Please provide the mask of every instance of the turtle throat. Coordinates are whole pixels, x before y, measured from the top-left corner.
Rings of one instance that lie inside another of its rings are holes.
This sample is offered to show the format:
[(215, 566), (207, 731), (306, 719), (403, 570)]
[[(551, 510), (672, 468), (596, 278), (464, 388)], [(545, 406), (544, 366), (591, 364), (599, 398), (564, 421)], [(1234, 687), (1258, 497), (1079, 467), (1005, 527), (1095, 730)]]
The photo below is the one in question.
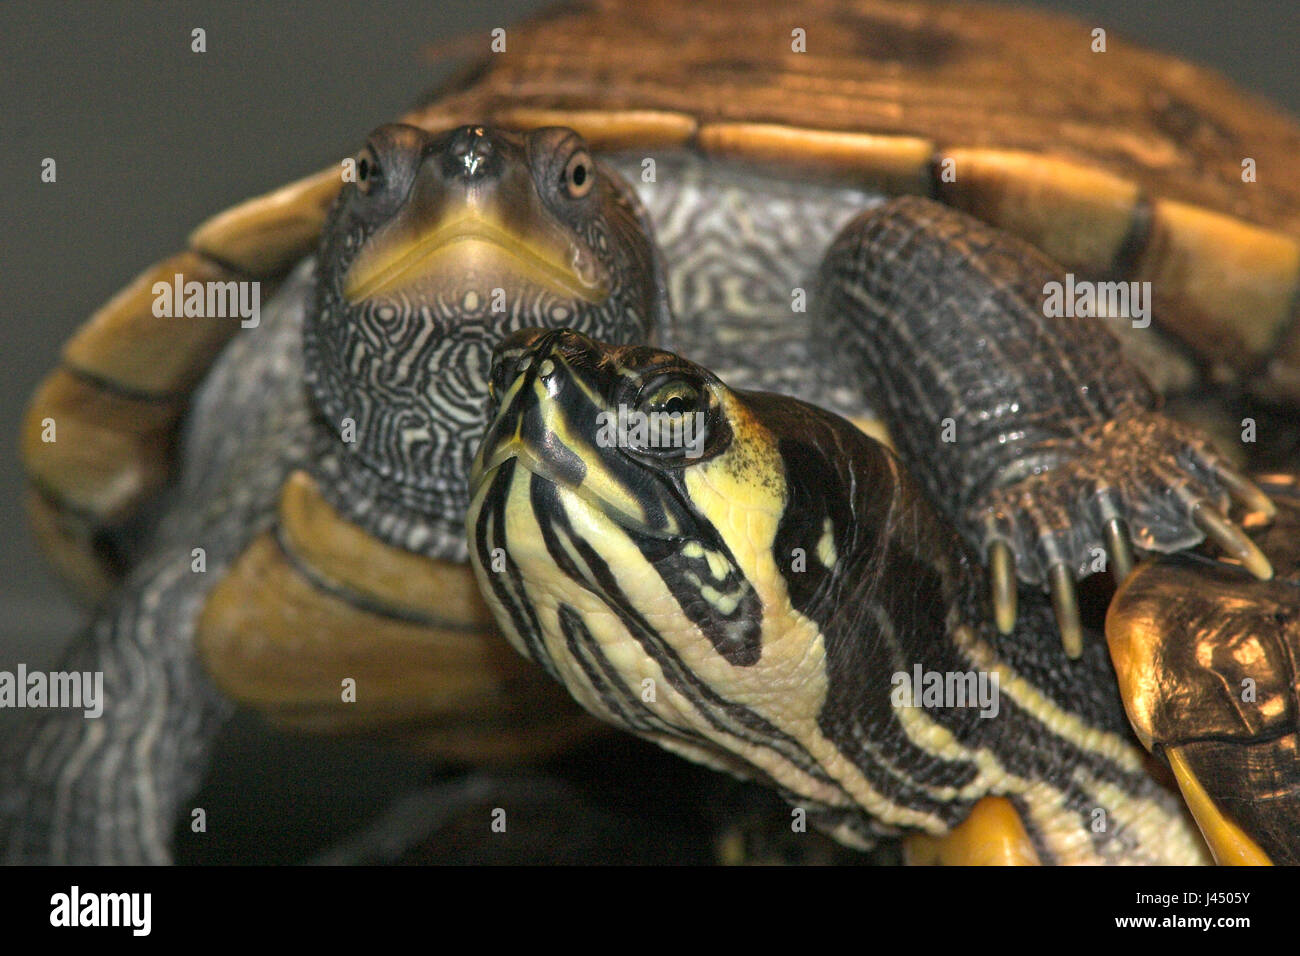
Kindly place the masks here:
[(341, 442), (338, 433), (319, 415), (312, 422), (312, 449), (308, 469), (318, 481), (325, 499), (352, 523), (384, 543), (438, 560), (463, 561), (468, 558), (464, 536), (464, 523), (468, 502), (466, 489), (458, 485), (419, 487), (389, 479), (379, 474)]

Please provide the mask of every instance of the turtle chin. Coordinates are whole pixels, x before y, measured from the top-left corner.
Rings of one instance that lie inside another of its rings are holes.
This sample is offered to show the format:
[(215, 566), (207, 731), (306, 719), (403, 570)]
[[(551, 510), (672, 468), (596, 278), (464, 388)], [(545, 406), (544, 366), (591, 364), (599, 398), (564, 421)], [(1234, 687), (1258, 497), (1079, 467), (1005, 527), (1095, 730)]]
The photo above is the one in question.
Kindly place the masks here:
[[(391, 526), (404, 530), (423, 524), (461, 529), (469, 499), (467, 477), (485, 431), (492, 349), (520, 327), (585, 327), (600, 321), (605, 303), (587, 302), (560, 288), (558, 279), (548, 285), (502, 273), (503, 263), (520, 261), (493, 251), (484, 264), (466, 259), (446, 260), (423, 277), (431, 285), (414, 287), (406, 293), (379, 294), (349, 305), (323, 296), (304, 337), (305, 380), (332, 444), (327, 457), (357, 502), (339, 501), (348, 513), (368, 515), (366, 527), (394, 545), (409, 547), (410, 537), (393, 538), (385, 529)], [(395, 522), (387, 512), (397, 506), (408, 516)], [(455, 555), (464, 554), (463, 542), (455, 542)]]

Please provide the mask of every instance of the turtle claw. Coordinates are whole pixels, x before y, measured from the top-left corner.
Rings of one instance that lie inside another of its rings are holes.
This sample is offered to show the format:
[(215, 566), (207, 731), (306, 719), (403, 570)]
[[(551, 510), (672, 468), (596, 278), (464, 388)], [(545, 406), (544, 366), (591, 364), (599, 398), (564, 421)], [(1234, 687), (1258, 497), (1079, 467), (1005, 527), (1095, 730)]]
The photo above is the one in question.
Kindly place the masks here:
[(1110, 566), (1117, 586), (1123, 582), (1132, 571), (1135, 561), (1127, 528), (1122, 519), (1115, 517), (1106, 521), (1103, 530), (1106, 551), (1110, 558)]
[[(996, 626), (1001, 634), (1011, 634), (1017, 617), (1017, 581), (1015, 573), (1015, 558), (1010, 546), (1003, 540), (994, 540), (989, 547), (988, 560), (992, 585), (992, 599)], [(1063, 647), (1068, 657), (1078, 659), (1082, 652), (1082, 626), (1073, 574), (1065, 563), (1056, 563), (1049, 570), (1049, 587)], [(1111, 569), (1118, 586), (1132, 572), (1134, 559), (1127, 531), (1121, 519), (1113, 518), (1105, 523), (1104, 532), (1107, 551), (1111, 557)]]
[(1233, 498), (1248, 511), (1259, 515), (1266, 521), (1271, 521), (1277, 514), (1276, 506), (1264, 491), (1253, 482), (1233, 469), (1220, 463), (1214, 467), (1215, 476)]
[(989, 563), (995, 621), (1000, 632), (1009, 632), (1017, 615), (1012, 574), (1024, 582), (1041, 585), (1050, 592), (1066, 650), (1071, 657), (1078, 655), (1083, 637), (1074, 582), (1095, 571), (1110, 570), (1118, 584), (1134, 570), (1134, 546), (1143, 551), (1169, 553), (1190, 548), (1208, 539), (1255, 577), (1265, 581), (1273, 574), (1268, 560), (1240, 527), (1226, 516), (1230, 504), (1242, 506), (1251, 527), (1270, 521), (1277, 509), (1266, 493), (1226, 462), (1197, 430), (1154, 412), (1139, 412), (1118, 419), (1091, 424), (1033, 451), (1034, 468), (1023, 467), (1018, 478), (994, 487), (967, 513), (968, 527), (976, 528)]
[(1049, 572), (1049, 585), (1052, 603), (1063, 647), (1067, 657), (1078, 660), (1082, 654), (1083, 631), (1073, 574), (1070, 568), (1062, 562), (1052, 566)]
[(1235, 525), (1217, 508), (1206, 502), (1199, 502), (1191, 509), (1192, 520), (1220, 549), (1242, 564), (1244, 568), (1261, 581), (1269, 581), (1273, 575), (1272, 565), (1265, 555), (1243, 531)]
[(992, 582), (992, 600), (997, 628), (1001, 634), (1010, 634), (1014, 628), (1017, 615), (1017, 582), (1015, 572), (1015, 557), (1010, 547), (1005, 541), (994, 540), (989, 547), (989, 565)]

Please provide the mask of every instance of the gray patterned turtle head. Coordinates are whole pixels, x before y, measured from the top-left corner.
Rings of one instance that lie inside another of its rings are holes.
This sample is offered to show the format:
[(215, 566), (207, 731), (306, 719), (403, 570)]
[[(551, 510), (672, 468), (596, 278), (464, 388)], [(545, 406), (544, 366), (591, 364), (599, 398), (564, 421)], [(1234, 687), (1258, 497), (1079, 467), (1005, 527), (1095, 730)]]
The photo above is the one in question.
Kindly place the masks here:
[(374, 474), (463, 512), (466, 476), (482, 429), (493, 345), (522, 327), (572, 327), (615, 343), (654, 340), (668, 314), (662, 271), (645, 213), (630, 186), (593, 157), (583, 139), (570, 129), (548, 128), (518, 134), (472, 125), (436, 135), (404, 124), (377, 129), (356, 159), (356, 182), (346, 186), (330, 213), (320, 254), (316, 305), (305, 326), (304, 351), (308, 386), (326, 421), (348, 441), (347, 420), (356, 424), (349, 456)]

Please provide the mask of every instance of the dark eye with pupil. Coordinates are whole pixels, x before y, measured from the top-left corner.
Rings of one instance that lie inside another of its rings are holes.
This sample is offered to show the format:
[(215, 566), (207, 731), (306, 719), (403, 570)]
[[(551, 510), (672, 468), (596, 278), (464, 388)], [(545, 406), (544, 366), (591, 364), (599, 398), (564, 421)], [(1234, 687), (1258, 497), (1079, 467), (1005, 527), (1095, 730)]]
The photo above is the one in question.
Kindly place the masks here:
[(570, 198), (577, 199), (584, 197), (591, 191), (595, 181), (590, 156), (584, 151), (579, 151), (571, 156), (566, 164), (563, 176), (563, 185)]
[(368, 195), (382, 185), (381, 167), (374, 156), (371, 148), (367, 147), (356, 160), (357, 188), (363, 195)]
[(690, 460), (701, 456), (708, 438), (707, 395), (693, 378), (673, 371), (657, 376), (642, 388), (635, 402), (635, 410), (641, 417), (639, 421), (644, 435), (631, 438), (636, 451), (665, 460)]
[(680, 379), (667, 381), (644, 392), (638, 403), (641, 410), (653, 414), (666, 414), (672, 416), (688, 414), (699, 409), (700, 395), (697, 389), (688, 382)]
[(683, 397), (679, 396), (674, 396), (662, 405), (662, 410), (671, 415), (675, 415), (683, 413), (688, 410), (687, 403)]

